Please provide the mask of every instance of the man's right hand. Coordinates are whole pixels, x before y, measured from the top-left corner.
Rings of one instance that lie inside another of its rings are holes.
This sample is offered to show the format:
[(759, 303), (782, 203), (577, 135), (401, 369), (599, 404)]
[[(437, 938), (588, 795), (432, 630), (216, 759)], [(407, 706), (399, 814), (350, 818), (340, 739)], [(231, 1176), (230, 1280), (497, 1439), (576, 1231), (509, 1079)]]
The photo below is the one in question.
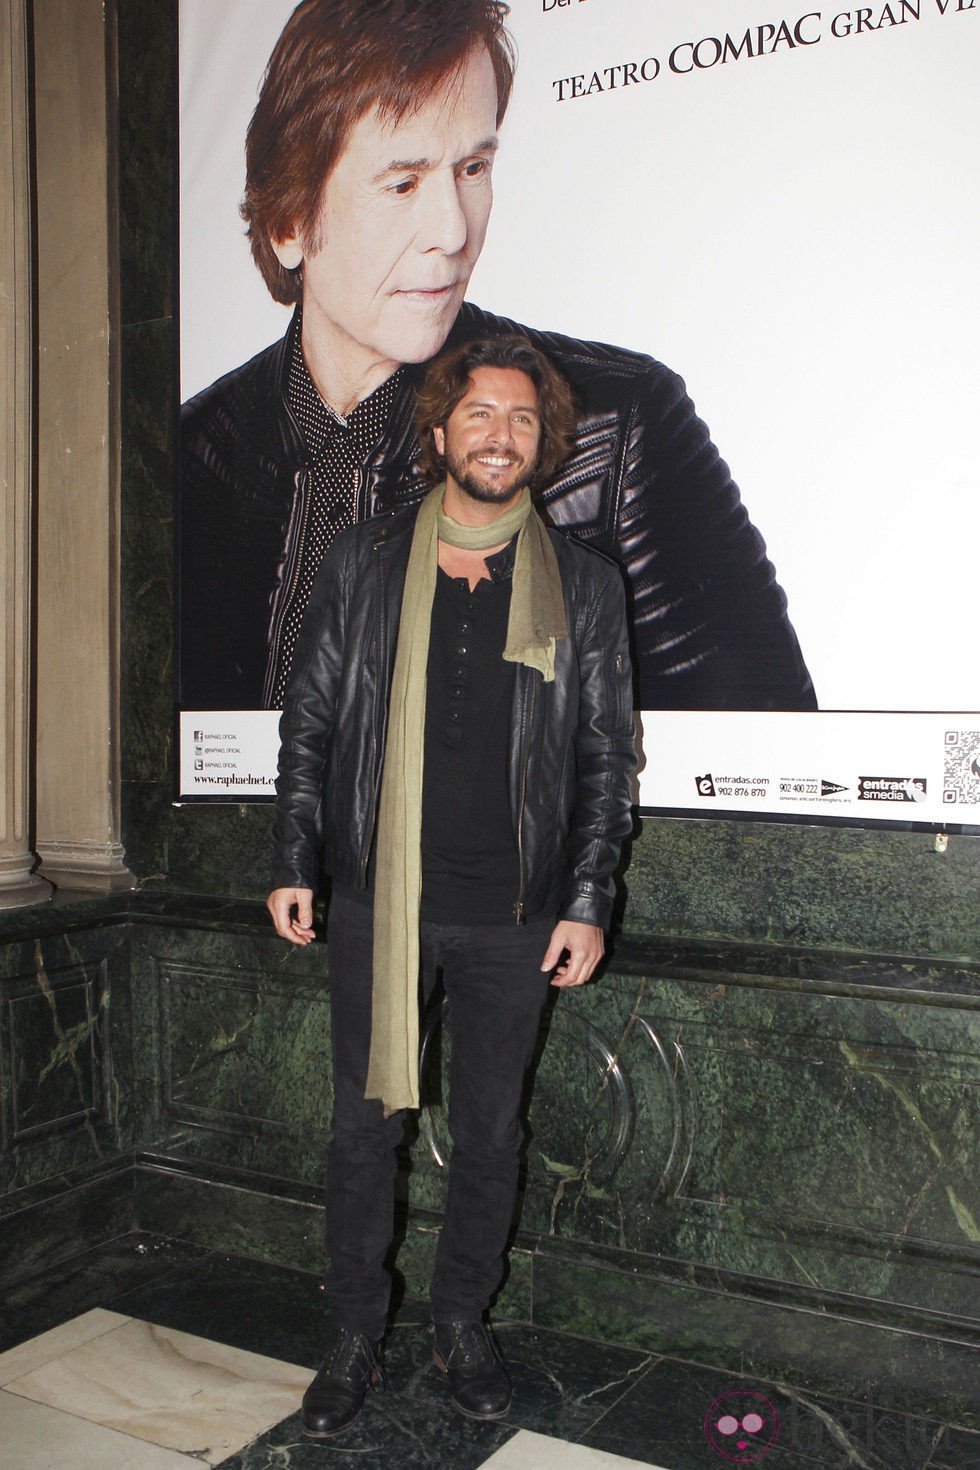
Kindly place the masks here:
[[(269, 895), (266, 902), (277, 933), (289, 942), (299, 945), (309, 944), (316, 937), (312, 925), (312, 908), (313, 890), (308, 888), (283, 887), (274, 889)], [(294, 918), (293, 911), (294, 907), (296, 911)]]

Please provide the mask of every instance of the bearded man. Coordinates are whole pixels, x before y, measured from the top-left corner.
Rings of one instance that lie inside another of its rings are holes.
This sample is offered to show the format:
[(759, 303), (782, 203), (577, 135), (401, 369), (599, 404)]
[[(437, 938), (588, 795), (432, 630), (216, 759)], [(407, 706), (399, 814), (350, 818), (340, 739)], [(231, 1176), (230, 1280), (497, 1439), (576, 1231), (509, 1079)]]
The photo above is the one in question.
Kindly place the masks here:
[(356, 526), (340, 535), (322, 559), (297, 645), (282, 720), (273, 888), (267, 903), (279, 935), (298, 946), (313, 940), (312, 901), (325, 869), (332, 881), (328, 931), (333, 1047), (333, 1117), (327, 1167), (327, 1297), (335, 1330), (325, 1362), (303, 1400), (303, 1425), (315, 1437), (341, 1432), (358, 1416), (369, 1387), (382, 1381), (382, 1352), (390, 1285), (384, 1262), (392, 1240), (396, 1154), (407, 1110), (418, 1106), (418, 1020), (440, 976), (448, 1002), (451, 1048), (448, 1119), (452, 1142), (445, 1213), (431, 1287), (435, 1364), (449, 1375), (455, 1405), (470, 1418), (499, 1419), (510, 1406), (510, 1383), (485, 1315), (500, 1281), (518, 1185), (522, 1098), (548, 988), (581, 986), (600, 960), (612, 909), (614, 868), (631, 825), (630, 777), (635, 763), (626, 614), (621, 574), (607, 559), (543, 524), (531, 505), (529, 489), (547, 484), (567, 450), (574, 423), (571, 392), (547, 359), (522, 337), (474, 341), (434, 364), (419, 392), (419, 431), (429, 476), (440, 480), (418, 507)]

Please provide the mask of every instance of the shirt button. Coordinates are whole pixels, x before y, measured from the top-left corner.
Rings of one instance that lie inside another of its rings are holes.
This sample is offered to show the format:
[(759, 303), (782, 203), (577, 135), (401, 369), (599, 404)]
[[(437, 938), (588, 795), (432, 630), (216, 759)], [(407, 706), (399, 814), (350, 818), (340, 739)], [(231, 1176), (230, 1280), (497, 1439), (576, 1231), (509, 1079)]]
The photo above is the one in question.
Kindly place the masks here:
[(460, 623), (460, 628), (459, 630), (461, 634), (467, 634), (471, 629), (472, 625), (467, 619)]
[(461, 720), (462, 716), (460, 711), (454, 710), (450, 712), (450, 720), (455, 723), (457, 723)]
[(458, 656), (463, 657), (467, 656), (468, 650), (465, 645), (462, 645), (457, 648), (457, 652)]

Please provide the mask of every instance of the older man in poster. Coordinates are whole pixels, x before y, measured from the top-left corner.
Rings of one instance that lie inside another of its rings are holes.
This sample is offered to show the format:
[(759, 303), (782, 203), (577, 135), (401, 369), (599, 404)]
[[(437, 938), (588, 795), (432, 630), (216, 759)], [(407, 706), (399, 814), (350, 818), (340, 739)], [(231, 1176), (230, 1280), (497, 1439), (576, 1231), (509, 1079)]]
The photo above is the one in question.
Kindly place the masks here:
[(513, 52), (503, 24), (508, 6), (486, 0), (304, 0), (289, 19), (272, 55), (249, 131), (244, 215), (256, 263), (275, 299), (297, 307), (285, 338), (189, 401), (182, 413), (180, 532), (180, 701), (185, 708), (278, 708), (282, 703), (298, 629), (323, 551), (344, 526), (416, 502), (424, 493), (412, 423), (416, 389), (427, 363), (442, 347), (518, 329), (557, 364), (576, 392), (580, 419), (573, 452), (542, 500), (546, 518), (614, 557), (627, 575), (640, 708), (814, 709), (814, 692), (770, 561), (727, 470), (677, 375), (653, 358), (518, 326), (462, 300), (489, 222), (493, 160), (513, 78)]

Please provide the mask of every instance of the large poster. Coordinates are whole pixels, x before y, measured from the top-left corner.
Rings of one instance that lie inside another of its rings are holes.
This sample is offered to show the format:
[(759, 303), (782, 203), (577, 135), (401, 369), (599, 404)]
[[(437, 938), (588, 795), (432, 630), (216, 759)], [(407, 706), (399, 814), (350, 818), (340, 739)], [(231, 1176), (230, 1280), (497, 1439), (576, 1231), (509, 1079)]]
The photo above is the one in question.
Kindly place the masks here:
[[(633, 608), (644, 752), (639, 795), (644, 809), (960, 825), (980, 821), (980, 703), (975, 654), (975, 536), (966, 445), (980, 386), (973, 336), (979, 316), (976, 82), (980, 27), (975, 0), (938, 0), (771, 15), (751, 0), (661, 0), (515, 0), (507, 23), (519, 55), (512, 95), (492, 158), (493, 214), (471, 222), (467, 243), (436, 242), (470, 304), (467, 331), (486, 328), (486, 313), (543, 334), (584, 403), (579, 444), (545, 504), (552, 518), (621, 561)], [(181, 398), (187, 403), (180, 503), (180, 799), (270, 795), (277, 749), (277, 652), (304, 531), (302, 455), (283, 428), (295, 307), (275, 302), (252, 258), (239, 211), (245, 180), (244, 142), (268, 60), (294, 8), (277, 0), (181, 0)], [(361, 494), (345, 515), (383, 510), (385, 484), (412, 498), (411, 434), (391, 440), (367, 495), (369, 447), (353, 471)], [(350, 37), (362, 10), (391, 11), (391, 35), (404, 38), (404, 1), (320, 0), (320, 25)], [(370, 233), (332, 310), (342, 316), (374, 267)]]

